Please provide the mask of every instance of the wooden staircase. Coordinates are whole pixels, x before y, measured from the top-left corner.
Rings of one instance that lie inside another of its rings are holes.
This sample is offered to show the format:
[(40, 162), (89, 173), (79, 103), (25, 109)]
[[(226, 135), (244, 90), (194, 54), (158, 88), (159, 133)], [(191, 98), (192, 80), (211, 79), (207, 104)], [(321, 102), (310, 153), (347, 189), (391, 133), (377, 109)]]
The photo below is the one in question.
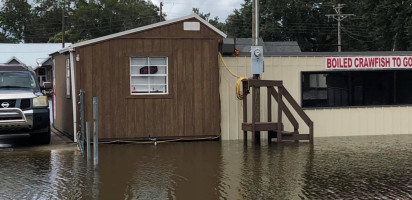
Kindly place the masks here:
[[(253, 139), (256, 141), (260, 141), (260, 131), (268, 131), (268, 141), (271, 142), (272, 138), (277, 138), (278, 143), (284, 140), (292, 140), (296, 141), (303, 140), (309, 140), (310, 143), (313, 143), (313, 122), (290, 94), (283, 85), (282, 81), (264, 80), (249, 79), (242, 81), (243, 87), (243, 118), (242, 129), (244, 132), (244, 140), (246, 141), (248, 131), (253, 133)], [(255, 121), (255, 99), (252, 97), (252, 123), (247, 122), (248, 115), (247, 110), (247, 96), (250, 92), (250, 87), (254, 90), (261, 87), (267, 87), (267, 106), (268, 114), (267, 116), (268, 122), (259, 122)], [(285, 99), (309, 128), (309, 133), (305, 134), (301, 134), (299, 131), (299, 123), (285, 104), (283, 99)], [(285, 131), (282, 121), (282, 113), (286, 116), (293, 126), (293, 131)], [(273, 97), (277, 103), (277, 122), (272, 122), (272, 109), (271, 98)]]

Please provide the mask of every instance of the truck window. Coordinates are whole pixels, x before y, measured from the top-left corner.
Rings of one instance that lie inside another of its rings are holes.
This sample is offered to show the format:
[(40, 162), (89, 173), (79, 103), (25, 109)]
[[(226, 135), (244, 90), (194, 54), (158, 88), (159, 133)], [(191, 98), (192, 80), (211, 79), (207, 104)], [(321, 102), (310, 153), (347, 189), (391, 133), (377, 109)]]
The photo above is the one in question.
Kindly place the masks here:
[(29, 72), (1, 72), (0, 75), (0, 87), (15, 88), (29, 88), (34, 89), (38, 86), (36, 86), (36, 82), (34, 76)]

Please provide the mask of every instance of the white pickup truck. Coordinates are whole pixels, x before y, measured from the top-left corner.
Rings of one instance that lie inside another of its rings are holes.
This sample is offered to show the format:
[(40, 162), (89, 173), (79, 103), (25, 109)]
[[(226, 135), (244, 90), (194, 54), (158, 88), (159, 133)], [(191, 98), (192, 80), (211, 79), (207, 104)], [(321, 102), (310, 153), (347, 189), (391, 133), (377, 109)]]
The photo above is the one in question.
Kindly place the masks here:
[(29, 67), (23, 65), (9, 64), (6, 65), (0, 64), (0, 135), (11, 134), (30, 134), (35, 143), (44, 144), (50, 144), (50, 121), (48, 104), (48, 100), (46, 96), (42, 94), (40, 89), (50, 89), (52, 85), (46, 85), (40, 88), (36, 80), (36, 76), (33, 70)]

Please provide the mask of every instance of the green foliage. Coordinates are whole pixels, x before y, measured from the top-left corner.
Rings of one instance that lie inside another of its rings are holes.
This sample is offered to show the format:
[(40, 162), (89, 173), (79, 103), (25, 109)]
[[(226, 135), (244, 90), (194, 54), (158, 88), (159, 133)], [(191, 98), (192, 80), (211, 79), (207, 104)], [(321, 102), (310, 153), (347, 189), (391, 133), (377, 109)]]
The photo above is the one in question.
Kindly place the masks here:
[(207, 21), (212, 25), (219, 29), (220, 30), (225, 32), (226, 30), (226, 24), (221, 22), (219, 22), (219, 18), (216, 15), (213, 19), (209, 19), (210, 15), (210, 13), (204, 13), (199, 11), (199, 8), (194, 8), (192, 9), (193, 13), (194, 13), (198, 15), (206, 21)]
[(4, 3), (0, 10), (0, 42), (61, 42), (62, 38), (62, 13), (64, 9), (65, 33), (66, 42), (76, 42), (94, 38), (118, 32), (150, 24), (160, 21), (159, 8), (149, 1), (141, 0), (60, 0), (34, 0), (33, 6), (27, 3), (27, 0), (4, 0)]
[(154, 23), (159, 22), (160, 18), (159, 14), (157, 13), (159, 9), (149, 1), (147, 2), (143, 0), (125, 0), (121, 1), (115, 0), (102, 0), (98, 1), (90, 1), (90, 3), (86, 3), (85, 1), (77, 1), (76, 6), (75, 15), (73, 16), (72, 27), (73, 34), (71, 37), (72, 41), (84, 40), (102, 36), (134, 28)]
[[(327, 18), (325, 14), (336, 14), (332, 7), (339, 2), (346, 4), (341, 13), (352, 13), (357, 16), (342, 21), (342, 51), (387, 51), (396, 50), (401, 51), (412, 50), (412, 0), (395, 1), (385, 0), (360, 0), (356, 1), (342, 0), (338, 1), (318, 0), (260, 0), (259, 12), (260, 16), (259, 28), (261, 37), (266, 41), (283, 41), (296, 40), (303, 51), (337, 51), (337, 21)], [(62, 14), (65, 9), (65, 41), (73, 43), (106, 35), (150, 24), (160, 21), (159, 8), (149, 1), (143, 0), (32, 0), (32, 5), (28, 4), (26, 0), (1, 0), (3, 3), (0, 9), (0, 42), (62, 42)], [(227, 34), (231, 37), (251, 37), (252, 21), (252, 0), (244, 0), (240, 9), (235, 9), (232, 14), (228, 16), (226, 23), (221, 23), (217, 17), (211, 18), (210, 13), (200, 12), (198, 8), (193, 8), (194, 12), (213, 25)]]
[[(361, 0), (357, 1), (339, 1), (346, 4), (341, 13), (355, 14), (356, 16), (342, 21), (342, 49), (345, 51), (377, 51), (400, 50), (412, 50), (412, 4), (412, 0), (399, 1), (379, 0)], [(297, 40), (303, 51), (337, 51), (337, 22), (331, 19), (329, 21), (325, 14), (336, 14), (332, 6), (337, 5), (338, 1), (317, 0), (260, 0), (259, 15), (260, 13), (260, 21), (259, 25), (260, 35), (265, 41), (280, 41)], [(239, 10), (234, 10), (227, 20), (227, 32), (230, 37), (251, 37), (251, 29), (252, 13), (251, 0), (245, 0)]]
[(31, 11), (31, 7), (26, 0), (5, 0), (0, 14), (1, 18), (1, 24), (2, 22), (1, 28), (3, 32), (3, 35), (7, 35), (13, 40), (24, 41), (26, 34), (30, 34), (33, 30), (32, 23)]

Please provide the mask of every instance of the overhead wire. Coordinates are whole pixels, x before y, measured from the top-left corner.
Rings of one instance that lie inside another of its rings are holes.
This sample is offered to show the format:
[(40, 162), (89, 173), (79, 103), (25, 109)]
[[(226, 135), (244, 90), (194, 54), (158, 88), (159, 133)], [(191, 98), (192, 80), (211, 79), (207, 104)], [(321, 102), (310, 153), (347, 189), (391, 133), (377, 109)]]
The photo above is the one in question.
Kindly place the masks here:
[(235, 93), (238, 100), (243, 100), (243, 91), (240, 90), (240, 86), (243, 80), (247, 80), (249, 78), (245, 77), (242, 77), (238, 75), (237, 75), (231, 70), (229, 68), (226, 64), (223, 59), (223, 57), (220, 52), (218, 55), (219, 59), (219, 60), (223, 65), (226, 70), (234, 77), (237, 78), (236, 85)]

